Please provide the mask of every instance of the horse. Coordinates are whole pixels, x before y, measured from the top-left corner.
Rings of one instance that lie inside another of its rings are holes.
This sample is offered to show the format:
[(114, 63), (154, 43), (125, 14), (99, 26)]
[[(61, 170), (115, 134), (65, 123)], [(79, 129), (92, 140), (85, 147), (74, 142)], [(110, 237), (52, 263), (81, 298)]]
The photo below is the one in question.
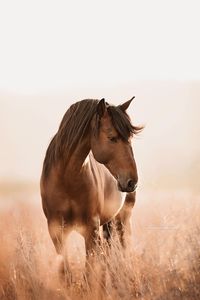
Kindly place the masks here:
[(100, 100), (88, 99), (79, 101), (70, 106), (63, 117), (58, 130), (51, 141), (47, 149), (44, 161), (40, 183), (41, 194), (43, 211), (47, 219), (49, 233), (58, 254), (63, 256), (64, 241), (72, 230), (79, 232), (84, 238), (87, 258), (96, 249), (97, 241), (101, 240), (100, 231), (100, 227), (103, 227), (104, 236), (109, 241), (111, 237), (111, 225), (114, 219), (116, 224), (122, 245), (125, 247), (126, 236), (130, 235), (131, 230), (130, 219), (135, 200), (138, 177), (137, 169), (131, 144), (133, 136), (142, 130), (142, 126), (133, 126), (130, 119), (126, 111), (135, 96), (121, 105), (115, 106), (107, 103), (104, 98)]

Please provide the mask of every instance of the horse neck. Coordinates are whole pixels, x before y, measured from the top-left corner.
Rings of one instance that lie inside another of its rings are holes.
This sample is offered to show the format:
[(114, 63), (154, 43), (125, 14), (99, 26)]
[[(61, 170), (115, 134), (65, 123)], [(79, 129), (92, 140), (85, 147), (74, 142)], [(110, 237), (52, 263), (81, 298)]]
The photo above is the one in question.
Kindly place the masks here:
[(71, 156), (65, 167), (65, 173), (70, 174), (71, 177), (73, 177), (77, 175), (81, 170), (84, 164), (85, 160), (89, 153), (91, 148), (90, 143), (90, 138), (88, 137), (81, 142), (80, 142), (72, 152)]

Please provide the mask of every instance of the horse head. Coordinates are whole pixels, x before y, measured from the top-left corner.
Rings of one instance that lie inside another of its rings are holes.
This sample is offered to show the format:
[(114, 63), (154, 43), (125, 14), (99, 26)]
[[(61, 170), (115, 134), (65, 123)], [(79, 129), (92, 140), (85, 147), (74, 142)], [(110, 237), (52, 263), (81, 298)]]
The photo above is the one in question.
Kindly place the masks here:
[(104, 99), (100, 100), (97, 106), (96, 113), (92, 121), (91, 148), (94, 157), (99, 163), (104, 164), (117, 181), (119, 190), (123, 192), (133, 192), (137, 188), (138, 176), (136, 164), (131, 143), (133, 135), (142, 129), (142, 127), (136, 127), (132, 125), (129, 117), (126, 112), (126, 111), (134, 97), (133, 98), (119, 106), (108, 105)]

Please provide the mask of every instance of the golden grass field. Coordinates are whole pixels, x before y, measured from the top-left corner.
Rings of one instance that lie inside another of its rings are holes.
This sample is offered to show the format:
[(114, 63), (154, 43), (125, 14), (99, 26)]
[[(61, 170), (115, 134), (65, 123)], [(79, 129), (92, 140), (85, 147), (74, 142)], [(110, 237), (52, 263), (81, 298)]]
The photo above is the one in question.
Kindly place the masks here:
[[(124, 254), (117, 241), (113, 241), (110, 253), (102, 245), (101, 255), (97, 255), (95, 268), (91, 270), (92, 281), (88, 286), (84, 279), (84, 246), (83, 239), (76, 234), (72, 234), (68, 241), (69, 257), (73, 275), (71, 287), (61, 285), (58, 278), (56, 254), (47, 230), (46, 221), (41, 208), (39, 193), (30, 188), (16, 187), (11, 186), (1, 190), (0, 199), (0, 220), (1, 236), (0, 259), (0, 300), (7, 300), (19, 299), (23, 300), (36, 299), (40, 300), (51, 299), (115, 299), (142, 299), (146, 300), (183, 299), (191, 300), (200, 299), (200, 196), (196, 193), (182, 190), (162, 191), (138, 191), (137, 201), (133, 213), (132, 223), (133, 229), (132, 246)], [(107, 270), (102, 282), (100, 274), (100, 267), (107, 265)]]

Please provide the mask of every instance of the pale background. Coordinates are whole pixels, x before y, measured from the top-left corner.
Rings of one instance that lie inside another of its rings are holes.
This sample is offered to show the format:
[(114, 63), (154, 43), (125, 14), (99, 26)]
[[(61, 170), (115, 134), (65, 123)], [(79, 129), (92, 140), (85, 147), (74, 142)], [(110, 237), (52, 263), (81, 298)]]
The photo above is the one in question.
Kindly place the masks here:
[(199, 120), (200, 98), (200, 69), (199, 16), (198, 1), (90, 1), (0, 1), (0, 177), (1, 187), (8, 183), (19, 182), (26, 183), (30, 182), (38, 184), (45, 152), (51, 138), (55, 133), (63, 115), (71, 103), (86, 98), (105, 98), (108, 102), (119, 104), (135, 95), (136, 99), (128, 111), (135, 124), (143, 124), (147, 127), (134, 142), (134, 150), (140, 176), (140, 188), (182, 189), (199, 190), (200, 156), (200, 124)]

